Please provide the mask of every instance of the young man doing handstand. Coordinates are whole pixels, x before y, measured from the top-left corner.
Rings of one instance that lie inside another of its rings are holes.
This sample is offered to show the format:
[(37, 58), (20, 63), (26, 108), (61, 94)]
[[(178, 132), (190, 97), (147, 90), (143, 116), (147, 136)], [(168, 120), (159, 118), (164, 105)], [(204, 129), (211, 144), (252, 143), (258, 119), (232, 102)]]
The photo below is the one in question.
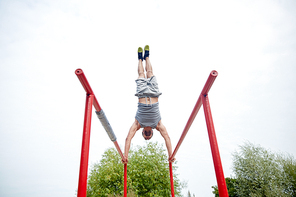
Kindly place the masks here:
[[(147, 140), (151, 139), (153, 135), (153, 129), (158, 130), (164, 139), (168, 152), (168, 157), (170, 158), (172, 154), (172, 150), (171, 141), (169, 136), (165, 127), (161, 121), (161, 114), (160, 116), (158, 97), (162, 94), (159, 90), (158, 85), (156, 78), (153, 74), (152, 66), (150, 62), (149, 55), (149, 46), (146, 44), (145, 49), (144, 59), (143, 56), (143, 50), (140, 46), (138, 49), (138, 60), (139, 58), (138, 67), (138, 79), (136, 80), (137, 88), (135, 96), (139, 97), (138, 98), (138, 109), (136, 115), (135, 120), (130, 129), (126, 139), (124, 153), (124, 159), (122, 160), (123, 164), (128, 162), (128, 154), (130, 147), (131, 141), (137, 131), (141, 128), (143, 128), (142, 133), (143, 137)], [(143, 64), (143, 58), (146, 62), (145, 68), (146, 72), (146, 76), (145, 76)], [(169, 161), (171, 162), (175, 161), (175, 158), (173, 158)]]

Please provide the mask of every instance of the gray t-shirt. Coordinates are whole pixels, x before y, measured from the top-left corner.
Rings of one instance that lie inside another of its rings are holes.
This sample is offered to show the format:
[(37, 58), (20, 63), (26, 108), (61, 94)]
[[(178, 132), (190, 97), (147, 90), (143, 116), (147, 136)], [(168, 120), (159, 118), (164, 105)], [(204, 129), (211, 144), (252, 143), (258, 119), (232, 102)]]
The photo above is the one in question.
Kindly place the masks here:
[(153, 104), (148, 104), (138, 103), (138, 109), (135, 117), (141, 126), (141, 128), (148, 127), (148, 126), (153, 128), (151, 129), (155, 129), (158, 123), (161, 119), (161, 117), (159, 109), (159, 104), (158, 102)]

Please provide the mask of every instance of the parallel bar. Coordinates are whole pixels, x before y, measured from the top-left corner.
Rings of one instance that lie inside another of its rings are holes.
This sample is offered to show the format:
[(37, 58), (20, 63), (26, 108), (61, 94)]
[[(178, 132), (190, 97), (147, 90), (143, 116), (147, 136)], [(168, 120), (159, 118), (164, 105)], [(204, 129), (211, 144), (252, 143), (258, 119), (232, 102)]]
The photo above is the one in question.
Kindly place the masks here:
[(101, 112), (96, 111), (97, 116), (101, 123), (108, 135), (111, 141), (113, 142), (117, 140), (116, 135), (114, 133), (110, 123), (109, 122), (103, 110), (99, 111)]
[(124, 159), (123, 153), (122, 152), (117, 142), (118, 141), (115, 141), (113, 142), (116, 148), (122, 159)]
[(169, 166), (170, 176), (171, 192), (171, 197), (172, 197), (176, 196), (174, 194), (174, 188), (173, 175), (172, 162), (169, 162)]
[(75, 73), (79, 79), (87, 94), (94, 94), (94, 93), (83, 72), (82, 69), (78, 69), (74, 71), (76, 72)]
[[(176, 146), (172, 155), (170, 158), (170, 159), (174, 158), (185, 137), (195, 118), (202, 104), (201, 97), (199, 97), (192, 112), (186, 125)], [(208, 93), (218, 74), (218, 72), (214, 70), (212, 70), (207, 80), (201, 93), (203, 95)]]
[(185, 127), (177, 144), (171, 157), (170, 158), (170, 159), (174, 158), (184, 139), (195, 118), (201, 106), (202, 102), (201, 103), (201, 98), (199, 97), (191, 114)]
[(212, 71), (211, 72), (205, 85), (201, 93), (203, 95), (209, 94), (208, 93), (209, 91), (217, 76), (218, 76), (218, 72), (214, 70)]
[(79, 179), (77, 196), (80, 197), (86, 197), (87, 187), (87, 178), (88, 166), (89, 152), (90, 134), (91, 124), (91, 120), (92, 116), (91, 115), (92, 111), (92, 107), (94, 95), (87, 95), (86, 98), (85, 113), (83, 131), (82, 147), (81, 154), (80, 168)]
[(222, 164), (220, 157), (218, 145), (214, 127), (210, 106), (208, 95), (201, 95), (205, 116), (208, 132), (210, 144), (214, 165), (216, 176), (219, 194), (220, 197), (228, 197), (227, 185), (226, 184), (223, 171)]
[[(93, 99), (93, 104), (97, 112), (100, 112), (102, 110), (97, 100), (89, 83), (87, 79), (82, 70), (83, 69), (76, 69), (75, 73), (80, 81), (85, 90), (87, 94), (93, 94), (94, 100)], [(114, 140), (114, 144), (122, 159), (124, 158), (121, 150), (116, 140), (115, 142)]]
[(124, 164), (124, 197), (127, 197), (127, 164)]
[(97, 100), (91, 87), (82, 70), (83, 69), (76, 69), (75, 73), (80, 81), (87, 94), (92, 94), (94, 95), (94, 99), (93, 104), (96, 110), (97, 111), (101, 111), (101, 108)]

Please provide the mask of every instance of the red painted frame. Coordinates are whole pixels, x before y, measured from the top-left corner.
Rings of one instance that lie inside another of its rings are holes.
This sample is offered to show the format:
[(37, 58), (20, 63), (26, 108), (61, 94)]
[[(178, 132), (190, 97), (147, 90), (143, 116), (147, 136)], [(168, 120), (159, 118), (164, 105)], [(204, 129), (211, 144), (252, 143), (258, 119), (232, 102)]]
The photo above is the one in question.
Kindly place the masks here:
[[(178, 142), (170, 159), (174, 158), (184, 139), (196, 116), (202, 104), (203, 105), (207, 127), (213, 160), (219, 192), (219, 196), (224, 197), (228, 197), (228, 193), (223, 171), (219, 150), (214, 127), (208, 96), (208, 93), (216, 78), (218, 74), (214, 69), (210, 74), (202, 91), (197, 101)], [(84, 122), (83, 131), (83, 135), (81, 155), (80, 170), (79, 177), (78, 190), (77, 197), (86, 197), (87, 189), (87, 174), (88, 168), (89, 146), (90, 136), (91, 122), (92, 104), (98, 112), (102, 110), (95, 96), (93, 91), (88, 82), (82, 70), (78, 68), (75, 73), (80, 81), (86, 92), (86, 101)], [(173, 163), (169, 162), (170, 179), (171, 187), (171, 193), (172, 197), (174, 197), (173, 170), (172, 164)], [(124, 197), (127, 197), (127, 163), (124, 166)], [(122, 159), (124, 158), (123, 154), (116, 140), (114, 144), (116, 148)]]

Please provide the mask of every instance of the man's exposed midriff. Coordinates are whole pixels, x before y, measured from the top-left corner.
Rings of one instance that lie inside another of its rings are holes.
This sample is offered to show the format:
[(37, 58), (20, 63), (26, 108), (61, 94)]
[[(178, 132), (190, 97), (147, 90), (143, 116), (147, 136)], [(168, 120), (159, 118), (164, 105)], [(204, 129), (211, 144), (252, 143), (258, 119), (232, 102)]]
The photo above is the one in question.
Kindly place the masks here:
[[(152, 104), (159, 102), (158, 101), (158, 97), (151, 97), (147, 97), (147, 104)], [(146, 98), (139, 98), (139, 103), (141, 103), (146, 104)], [(151, 98), (151, 102), (150, 99)]]

